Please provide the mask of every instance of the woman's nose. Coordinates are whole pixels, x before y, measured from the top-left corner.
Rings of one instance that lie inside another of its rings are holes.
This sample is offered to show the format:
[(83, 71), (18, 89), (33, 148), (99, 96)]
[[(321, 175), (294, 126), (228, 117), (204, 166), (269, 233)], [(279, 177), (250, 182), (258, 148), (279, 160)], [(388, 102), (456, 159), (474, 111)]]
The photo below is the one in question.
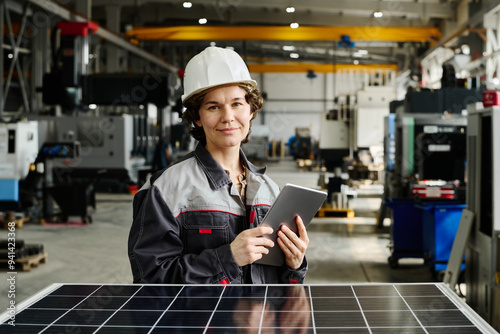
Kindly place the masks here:
[(222, 112), (221, 118), (222, 122), (230, 122), (234, 120), (234, 112), (230, 107), (226, 106), (225, 106), (221, 108)]

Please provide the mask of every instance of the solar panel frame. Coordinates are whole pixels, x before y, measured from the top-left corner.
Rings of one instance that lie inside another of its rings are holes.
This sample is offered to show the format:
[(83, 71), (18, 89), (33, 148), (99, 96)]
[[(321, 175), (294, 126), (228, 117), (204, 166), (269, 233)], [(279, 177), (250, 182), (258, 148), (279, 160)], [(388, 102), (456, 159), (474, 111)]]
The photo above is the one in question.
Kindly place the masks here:
[(244, 328), (260, 331), (287, 329), (296, 332), (303, 329), (307, 333), (402, 333), (498, 333), (443, 283), (409, 283), (281, 285), (201, 285), (111, 284), (61, 284), (55, 283), (20, 304), (17, 310), (14, 327), (8, 326), (9, 315), (7, 311), (0, 315), (0, 333), (50, 333), (54, 331), (78, 329), (80, 333), (114, 333), (154, 333), (166, 330), (170, 333), (235, 333)]

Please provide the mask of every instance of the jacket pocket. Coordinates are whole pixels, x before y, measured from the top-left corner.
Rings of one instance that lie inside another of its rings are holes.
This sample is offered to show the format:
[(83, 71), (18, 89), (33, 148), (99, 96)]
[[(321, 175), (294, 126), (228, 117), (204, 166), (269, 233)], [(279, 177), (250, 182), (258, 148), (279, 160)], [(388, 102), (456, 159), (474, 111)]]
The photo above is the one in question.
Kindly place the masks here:
[(256, 208), (255, 207), (256, 214), (255, 221), (255, 225), (257, 226), (261, 225), (263, 220), (270, 208), (271, 207), (265, 206), (261, 206)]
[(229, 243), (229, 221), (228, 214), (217, 212), (194, 212), (186, 213), (183, 220), (184, 236), (183, 235), (184, 251), (185, 254), (197, 254), (206, 249), (214, 249)]

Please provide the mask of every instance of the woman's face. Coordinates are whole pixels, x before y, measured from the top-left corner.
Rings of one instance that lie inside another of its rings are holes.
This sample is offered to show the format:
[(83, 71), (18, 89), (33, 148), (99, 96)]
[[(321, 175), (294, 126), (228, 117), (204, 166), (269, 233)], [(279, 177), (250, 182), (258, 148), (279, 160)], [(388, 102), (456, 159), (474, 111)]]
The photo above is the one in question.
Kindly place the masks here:
[(194, 123), (199, 126), (202, 127), (205, 133), (208, 150), (213, 149), (219, 150), (234, 147), (239, 147), (249, 132), (249, 126), (252, 114), (250, 106), (245, 99), (246, 93), (243, 89), (237, 86), (227, 86), (212, 90), (206, 94), (201, 104), (199, 111), (200, 119)]

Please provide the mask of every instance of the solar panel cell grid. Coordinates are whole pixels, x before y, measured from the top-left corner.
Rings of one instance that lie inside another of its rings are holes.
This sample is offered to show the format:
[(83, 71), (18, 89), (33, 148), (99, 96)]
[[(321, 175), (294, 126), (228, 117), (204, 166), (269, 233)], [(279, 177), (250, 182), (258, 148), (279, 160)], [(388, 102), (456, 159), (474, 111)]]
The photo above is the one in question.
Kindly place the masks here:
[(0, 327), (0, 333), (60, 333), (69, 332), (88, 333), (215, 333), (281, 333), (287, 331), (291, 333), (427, 333), (482, 333), (457, 301), (453, 301), (435, 284), (406, 285), (402, 284), (375, 284), (371, 285), (235, 285), (204, 285), (169, 286), (160, 285), (62, 285), (53, 291), (39, 298), (16, 315), (16, 328), (3, 323)]

